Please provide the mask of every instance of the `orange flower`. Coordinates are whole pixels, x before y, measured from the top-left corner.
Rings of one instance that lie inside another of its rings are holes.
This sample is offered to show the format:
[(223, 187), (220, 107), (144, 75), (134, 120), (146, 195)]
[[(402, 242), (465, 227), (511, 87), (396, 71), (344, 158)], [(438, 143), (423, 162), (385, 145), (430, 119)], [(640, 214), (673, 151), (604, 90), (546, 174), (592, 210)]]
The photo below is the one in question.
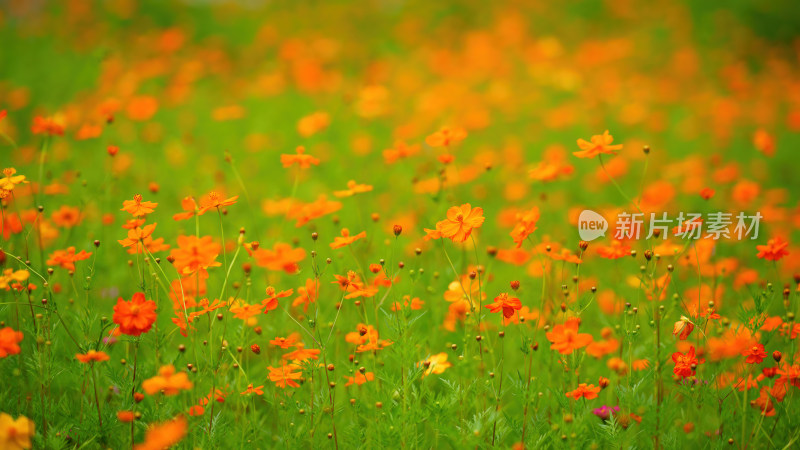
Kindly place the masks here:
[(341, 248), (351, 244), (357, 240), (366, 237), (366, 232), (364, 231), (356, 235), (352, 236), (347, 228), (343, 228), (341, 231), (341, 236), (334, 238), (334, 242), (330, 244), (331, 249), (336, 249)]
[(761, 410), (761, 415), (768, 417), (775, 416), (776, 414), (769, 387), (766, 386), (761, 388), (759, 397), (753, 401), (752, 406), (757, 408)]
[(769, 157), (774, 155), (776, 146), (775, 142), (775, 138), (763, 129), (758, 129), (755, 133), (753, 137), (753, 143), (756, 149), (760, 152)]
[(293, 300), (292, 307), (295, 307), (302, 304), (303, 306), (303, 310), (306, 311), (311, 303), (316, 302), (317, 293), (318, 289), (317, 283), (314, 279), (308, 278), (305, 283), (305, 286), (302, 286), (297, 289), (298, 296)]
[(87, 252), (83, 250), (76, 254), (75, 247), (70, 247), (65, 250), (57, 250), (51, 254), (49, 258), (46, 262), (47, 265), (52, 266), (58, 266), (68, 270), (75, 271), (75, 262), (88, 259), (92, 254), (91, 252)]
[(510, 234), (516, 244), (516, 248), (520, 248), (527, 237), (536, 230), (536, 225), (540, 217), (540, 212), (538, 207), (534, 207), (530, 210), (523, 213), (517, 214), (517, 223)]
[(398, 302), (394, 302), (391, 308), (392, 311), (400, 311), (404, 307), (408, 307), (412, 310), (420, 310), (424, 306), (424, 302), (417, 297), (412, 298), (408, 295), (403, 295), (403, 303)]
[(462, 128), (455, 128), (443, 127), (438, 131), (426, 137), (425, 142), (431, 147), (448, 147), (452, 144), (459, 142), (467, 137), (467, 132)]
[(298, 121), (297, 130), (300, 135), (304, 137), (309, 137), (327, 128), (330, 123), (330, 118), (328, 114), (324, 112), (316, 112), (304, 117), (303, 117)]
[(39, 116), (34, 117), (34, 122), (31, 128), (32, 133), (36, 135), (44, 134), (52, 136), (53, 135), (63, 136), (64, 132), (64, 125), (59, 121), (53, 118), (46, 118)]
[(615, 352), (619, 348), (620, 344), (617, 339), (609, 338), (611, 339), (591, 342), (586, 348), (586, 353), (591, 356), (596, 358), (600, 358), (604, 356)]
[(22, 332), (16, 331), (9, 327), (6, 327), (0, 330), (0, 359), (12, 355), (19, 354), (21, 350), (18, 344), (24, 337)]
[(479, 207), (473, 209), (468, 202), (460, 207), (452, 207), (447, 210), (447, 219), (437, 223), (436, 229), (441, 232), (441, 236), (449, 238), (456, 243), (466, 241), (474, 228), (479, 228), (483, 223), (485, 219), (483, 216), (483, 209)]
[(791, 385), (800, 388), (800, 364), (795, 364), (791, 365), (784, 363), (775, 373), (780, 376), (774, 385), (771, 394), (781, 403), (788, 392), (788, 385)]
[(51, 216), (54, 223), (58, 226), (66, 228), (70, 228), (79, 225), (81, 221), (81, 212), (79, 208), (62, 205), (59, 210), (55, 211)]
[(181, 206), (184, 212), (173, 215), (173, 219), (176, 221), (186, 220), (192, 217), (198, 212), (198, 206), (193, 197), (185, 197), (181, 202)]
[(758, 252), (757, 257), (763, 259), (770, 261), (777, 261), (788, 255), (789, 253), (787, 249), (789, 243), (784, 240), (779, 236), (768, 241), (767, 245), (757, 245)]
[(228, 303), (237, 305), (230, 308), (230, 312), (233, 313), (235, 318), (242, 320), (246, 320), (259, 314), (262, 313), (263, 307), (261, 304), (257, 304), (251, 305), (246, 303), (242, 300), (233, 300)]
[(350, 386), (354, 384), (359, 385), (365, 384), (365, 383), (374, 379), (374, 372), (367, 372), (363, 373), (357, 372), (354, 377), (350, 377), (346, 376), (347, 381), (345, 387)]
[(755, 345), (748, 349), (744, 349), (741, 354), (746, 357), (746, 363), (751, 364), (759, 364), (765, 359), (767, 355), (764, 348), (764, 345), (759, 343)]
[(320, 195), (316, 201), (298, 206), (293, 206), (287, 210), (287, 217), (296, 220), (295, 226), (300, 227), (312, 220), (319, 218), (337, 211), (342, 208), (342, 203), (337, 201), (328, 201), (325, 195)]
[(318, 349), (305, 349), (300, 344), (296, 350), (283, 355), (282, 358), (294, 362), (302, 362), (311, 359), (317, 360), (321, 351)]
[(252, 252), (257, 264), (270, 270), (278, 271), (282, 270), (289, 274), (293, 274), (299, 271), (299, 267), (298, 262), (302, 261), (306, 255), (306, 251), (301, 248), (292, 248), (291, 245), (284, 243), (276, 243), (272, 250), (260, 248)]
[(583, 139), (578, 139), (577, 144), (581, 150), (572, 154), (580, 158), (593, 158), (596, 156), (604, 154), (610, 154), (612, 155), (622, 148), (622, 145), (610, 145), (613, 141), (613, 136), (610, 135), (608, 129), (601, 135), (593, 135), (590, 143)]
[(187, 432), (187, 421), (184, 416), (180, 415), (175, 418), (167, 422), (161, 424), (151, 425), (147, 430), (144, 443), (135, 445), (134, 450), (162, 450), (173, 446), (182, 440)]
[(148, 395), (154, 395), (160, 392), (168, 396), (173, 396), (178, 394), (183, 390), (188, 390), (192, 389), (193, 385), (189, 380), (186, 372), (176, 372), (174, 365), (167, 365), (160, 367), (158, 375), (146, 380), (142, 383), (142, 387)]
[(261, 301), (261, 306), (264, 308), (263, 313), (265, 314), (270, 311), (275, 310), (278, 306), (278, 299), (287, 297), (293, 294), (293, 289), (285, 290), (280, 292), (276, 292), (275, 288), (271, 286), (266, 288), (266, 292), (267, 298)]
[(567, 262), (577, 264), (581, 264), (582, 260), (577, 256), (572, 253), (569, 249), (563, 248), (559, 252), (553, 251), (547, 253), (547, 256), (554, 260)]
[(295, 346), (297, 339), (295, 335), (291, 335), (287, 338), (281, 337), (277, 337), (270, 341), (270, 345), (271, 344), (278, 347), (283, 349), (287, 349)]
[(164, 243), (164, 238), (153, 239), (152, 236), (145, 236), (141, 241), (141, 245), (133, 246), (128, 247), (127, 253), (132, 254), (142, 254), (147, 252), (151, 253), (155, 253), (168, 250), (170, 249), (170, 245)]
[(98, 362), (106, 361), (110, 359), (108, 355), (104, 352), (92, 349), (85, 354), (76, 354), (75, 356), (81, 363)]
[(678, 337), (680, 341), (681, 340), (686, 340), (689, 335), (690, 335), (694, 328), (694, 324), (690, 320), (690, 319), (684, 316), (681, 316), (681, 319), (674, 324), (673, 335)]
[(136, 227), (129, 229), (126, 238), (118, 241), (124, 248), (136, 246), (135, 252), (138, 252), (139, 246), (136, 244), (144, 243), (148, 238), (152, 244), (151, 234), (152, 234), (157, 224), (153, 223), (142, 228)]
[(551, 349), (557, 351), (561, 354), (571, 354), (575, 350), (589, 345), (593, 339), (591, 334), (582, 333), (578, 333), (580, 319), (576, 318), (570, 318), (563, 324), (555, 325), (552, 331), (546, 333), (546, 337), (551, 343)]
[(356, 351), (357, 353), (370, 352), (374, 352), (382, 349), (391, 345), (392, 345), (392, 341), (379, 339), (379, 335), (376, 329), (373, 333), (368, 333), (366, 337), (368, 338), (365, 343), (357, 346)]
[(135, 194), (133, 200), (125, 200), (123, 203), (123, 208), (120, 209), (129, 213), (135, 217), (140, 217), (152, 213), (158, 204), (153, 202), (143, 201), (143, 198), (141, 194)]
[(134, 421), (135, 419), (135, 413), (131, 411), (118, 411), (116, 414), (119, 421), (125, 423), (129, 423)]
[(701, 189), (699, 193), (702, 198), (706, 200), (708, 200), (712, 198), (715, 194), (715, 190), (711, 188), (707, 187), (706, 187), (702, 189)]
[(632, 369), (636, 371), (640, 371), (645, 370), (650, 367), (650, 361), (647, 359), (638, 359), (632, 361)]
[(399, 141), (394, 143), (393, 149), (384, 150), (383, 153), (384, 159), (387, 164), (392, 164), (401, 159), (405, 159), (418, 153), (420, 149), (420, 145), (407, 145), (403, 142)]
[(240, 394), (241, 395), (247, 395), (255, 393), (257, 395), (263, 395), (263, 385), (256, 387), (254, 387), (252, 383), (250, 383), (245, 391)]
[(155, 97), (143, 95), (131, 98), (126, 107), (127, 116), (134, 121), (145, 121), (150, 119), (157, 113), (159, 106), (158, 101)]
[(207, 197), (201, 200), (199, 209), (197, 213), (199, 215), (201, 215), (213, 208), (219, 208), (223, 206), (227, 206), (235, 204), (239, 196), (235, 196), (227, 199), (223, 199), (217, 192), (211, 191)]
[(431, 240), (436, 240), (441, 238), (442, 234), (440, 230), (436, 229), (430, 229), (424, 228), (424, 230), (426, 234), (424, 237), (425, 242), (426, 241)]
[(146, 300), (143, 293), (137, 292), (130, 301), (125, 301), (121, 296), (114, 308), (113, 322), (118, 324), (122, 333), (133, 336), (138, 336), (149, 331), (157, 318), (156, 311), (156, 303), (151, 300)]
[(496, 313), (502, 311), (504, 318), (511, 318), (516, 310), (520, 310), (522, 306), (519, 298), (509, 297), (508, 293), (502, 293), (494, 299), (494, 303), (485, 305), (484, 307), (489, 308), (491, 313)]
[(266, 367), (269, 371), (269, 380), (275, 383), (276, 387), (285, 388), (287, 385), (296, 388), (301, 386), (295, 381), (302, 378), (302, 372), (295, 372), (296, 370), (300, 370), (300, 366), (296, 364), (285, 364), (277, 368), (270, 366)]
[(347, 184), (347, 189), (340, 191), (334, 191), (333, 195), (340, 198), (345, 197), (349, 197), (361, 193), (368, 192), (373, 190), (373, 186), (364, 184), (357, 184), (354, 180), (350, 180)]
[(601, 390), (601, 388), (597, 387), (592, 384), (588, 385), (585, 383), (580, 383), (577, 389), (566, 393), (566, 396), (578, 400), (583, 397), (588, 400), (592, 399), (597, 398), (598, 394)]
[(616, 239), (611, 242), (611, 245), (607, 246), (600, 246), (597, 248), (597, 252), (602, 258), (611, 259), (618, 259), (627, 256), (631, 255), (631, 248), (627, 245)]
[(178, 248), (173, 249), (169, 255), (175, 259), (173, 264), (178, 272), (185, 275), (192, 274), (198, 271), (207, 269), (210, 267), (217, 267), (222, 265), (215, 260), (221, 250), (221, 245), (214, 242), (211, 236), (205, 236), (201, 238), (191, 235), (189, 236), (179, 236), (177, 239)]
[(281, 162), (284, 168), (289, 167), (295, 164), (299, 165), (301, 169), (306, 169), (311, 167), (311, 165), (319, 165), (320, 160), (310, 155), (305, 154), (305, 148), (299, 145), (296, 149), (296, 154), (281, 154)]

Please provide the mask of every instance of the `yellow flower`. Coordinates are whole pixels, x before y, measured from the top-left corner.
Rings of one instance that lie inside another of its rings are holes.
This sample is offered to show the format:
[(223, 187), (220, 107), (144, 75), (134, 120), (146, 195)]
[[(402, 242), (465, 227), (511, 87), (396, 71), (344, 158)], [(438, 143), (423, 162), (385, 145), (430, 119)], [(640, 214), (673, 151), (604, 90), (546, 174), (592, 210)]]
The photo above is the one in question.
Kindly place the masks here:
[(0, 413), (0, 448), (11, 450), (26, 449), (31, 448), (31, 438), (34, 434), (35, 425), (31, 420), (24, 416), (20, 416), (15, 420), (9, 415), (5, 413)]
[(432, 355), (422, 362), (422, 363), (426, 370), (423, 375), (423, 377), (432, 374), (440, 374), (444, 372), (447, 368), (452, 367), (451, 363), (447, 361), (448, 357), (447, 353), (442, 352), (434, 355)]
[(16, 173), (16, 169), (12, 168), (6, 168), (2, 171), (5, 176), (4, 178), (0, 178), (0, 190), (12, 191), (16, 185), (23, 183), (28, 183), (24, 175), (13, 175)]
[(0, 290), (4, 290), (9, 289), (11, 284), (14, 284), (14, 282), (23, 282), (29, 278), (29, 272), (26, 270), (19, 270), (15, 271), (9, 268), (10, 269), (4, 269), (0, 276)]

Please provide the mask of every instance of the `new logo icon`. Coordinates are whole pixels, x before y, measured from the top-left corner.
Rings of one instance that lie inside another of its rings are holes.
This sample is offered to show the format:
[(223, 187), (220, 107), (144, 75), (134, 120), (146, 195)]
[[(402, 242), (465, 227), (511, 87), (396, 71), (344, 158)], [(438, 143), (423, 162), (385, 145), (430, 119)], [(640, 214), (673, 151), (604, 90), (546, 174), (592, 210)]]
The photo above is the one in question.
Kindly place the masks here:
[(591, 210), (584, 210), (579, 214), (578, 229), (580, 238), (584, 241), (591, 241), (601, 236), (604, 236), (608, 228), (608, 223), (606, 219), (598, 213)]

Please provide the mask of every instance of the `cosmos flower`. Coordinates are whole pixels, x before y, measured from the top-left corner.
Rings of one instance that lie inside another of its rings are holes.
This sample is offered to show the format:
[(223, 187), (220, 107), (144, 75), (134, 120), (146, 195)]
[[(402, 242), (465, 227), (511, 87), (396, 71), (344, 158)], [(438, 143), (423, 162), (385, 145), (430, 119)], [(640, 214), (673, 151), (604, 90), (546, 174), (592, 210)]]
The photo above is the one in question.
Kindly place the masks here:
[(695, 374), (697, 366), (705, 361), (704, 359), (698, 359), (695, 354), (695, 350), (694, 346), (691, 346), (688, 352), (684, 354), (679, 352), (673, 352), (672, 359), (675, 365), (673, 371), (678, 377), (685, 378), (696, 375)]
[(106, 361), (110, 359), (108, 355), (104, 352), (91, 349), (87, 353), (83, 354), (75, 354), (76, 359), (82, 363), (90, 363)]
[(19, 354), (21, 350), (19, 343), (24, 337), (22, 332), (16, 331), (9, 327), (0, 328), (0, 359), (5, 358), (10, 355)]
[(33, 421), (24, 416), (19, 416), (16, 420), (6, 413), (0, 413), (0, 448), (7, 450), (13, 450), (28, 449), (32, 447), (32, 443), (31, 439), (35, 433), (35, 425)]
[(554, 326), (552, 330), (546, 333), (546, 337), (551, 343), (551, 349), (555, 350), (564, 355), (573, 353), (576, 350), (585, 347), (591, 343), (593, 339), (591, 334), (583, 333), (578, 333), (580, 320), (576, 318), (570, 318), (563, 324), (558, 324)]
[(620, 408), (619, 406), (614, 406), (610, 407), (606, 405), (600, 407), (593, 410), (592, 412), (597, 416), (603, 420), (607, 420), (612, 414), (619, 412)]
[(598, 394), (601, 390), (601, 388), (597, 387), (592, 384), (580, 383), (578, 387), (574, 390), (566, 393), (566, 396), (571, 398), (575, 400), (582, 398), (589, 400), (597, 398)]
[(141, 217), (153, 213), (158, 204), (158, 203), (143, 200), (142, 194), (135, 194), (133, 200), (125, 200), (123, 203), (123, 208), (120, 209), (129, 213), (135, 217)]
[(515, 311), (520, 310), (522, 306), (519, 298), (511, 297), (506, 293), (502, 293), (494, 298), (494, 303), (485, 305), (484, 307), (489, 308), (492, 313), (502, 312), (504, 318), (509, 318), (514, 315)]
[(444, 373), (447, 368), (453, 367), (451, 363), (447, 361), (448, 357), (447, 353), (443, 352), (436, 354), (432, 355), (427, 358), (420, 363), (425, 369), (422, 376), (424, 377), (433, 374), (440, 374)]
[(142, 384), (142, 389), (149, 395), (154, 395), (158, 393), (162, 393), (167, 396), (171, 396), (178, 395), (181, 391), (192, 389), (193, 383), (189, 380), (186, 372), (176, 372), (174, 365), (161, 366), (157, 375), (151, 378), (144, 380)]
[(149, 331), (156, 319), (156, 303), (151, 300), (146, 300), (143, 293), (137, 291), (129, 302), (120, 297), (114, 307), (113, 322), (119, 325), (120, 332), (133, 336), (138, 336)]
[(572, 153), (579, 158), (593, 158), (599, 155), (607, 154), (610, 155), (616, 154), (618, 150), (622, 149), (622, 145), (611, 145), (613, 141), (613, 135), (612, 137), (607, 130), (601, 135), (593, 135), (590, 142), (583, 139), (578, 139), (577, 144), (581, 151)]
[(763, 259), (770, 261), (777, 261), (788, 255), (789, 251), (787, 250), (789, 243), (780, 237), (775, 237), (777, 238), (770, 239), (766, 245), (756, 245), (758, 252), (757, 257)]
[(271, 381), (275, 383), (276, 387), (285, 388), (288, 386), (296, 388), (301, 386), (296, 382), (302, 378), (302, 373), (296, 370), (300, 370), (300, 366), (296, 364), (284, 364), (276, 368), (277, 367), (268, 366), (270, 382)]
[(459, 207), (455, 206), (448, 209), (447, 214), (447, 218), (437, 223), (436, 228), (443, 237), (450, 238), (453, 242), (458, 243), (466, 241), (474, 228), (478, 228), (484, 223), (483, 209), (479, 207), (474, 208), (468, 203)]

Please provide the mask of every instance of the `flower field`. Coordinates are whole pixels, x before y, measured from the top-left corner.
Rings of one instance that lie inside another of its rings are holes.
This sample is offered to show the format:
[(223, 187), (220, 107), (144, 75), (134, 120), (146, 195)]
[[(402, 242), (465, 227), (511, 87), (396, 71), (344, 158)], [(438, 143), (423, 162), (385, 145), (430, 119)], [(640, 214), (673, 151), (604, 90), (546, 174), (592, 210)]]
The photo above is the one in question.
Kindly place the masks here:
[(800, 17), (792, 1), (650, 2), (584, 0), (572, 2), (426, 2), (411, 0), (309, 2), (73, 0), (0, 3), (0, 250), (0, 449), (423, 448), (790, 448), (800, 446), (800, 324), (796, 320), (800, 290), (800, 181), (797, 162), (800, 130)]

